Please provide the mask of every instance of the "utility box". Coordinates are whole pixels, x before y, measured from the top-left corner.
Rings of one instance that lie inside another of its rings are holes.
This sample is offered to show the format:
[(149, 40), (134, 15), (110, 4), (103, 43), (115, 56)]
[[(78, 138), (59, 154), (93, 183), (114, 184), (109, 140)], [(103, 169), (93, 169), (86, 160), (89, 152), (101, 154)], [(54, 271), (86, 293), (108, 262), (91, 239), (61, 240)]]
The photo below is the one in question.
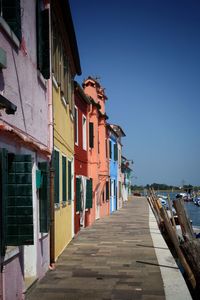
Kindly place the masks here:
[(6, 51), (4, 49), (0, 48), (0, 69), (8, 68), (7, 67), (7, 58)]

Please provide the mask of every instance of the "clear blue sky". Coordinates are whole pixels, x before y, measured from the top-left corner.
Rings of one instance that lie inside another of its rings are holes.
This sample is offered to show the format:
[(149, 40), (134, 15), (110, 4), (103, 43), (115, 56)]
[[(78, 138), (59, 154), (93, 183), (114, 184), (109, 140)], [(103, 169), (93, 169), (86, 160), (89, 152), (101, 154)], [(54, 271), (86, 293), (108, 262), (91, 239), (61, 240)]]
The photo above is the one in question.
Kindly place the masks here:
[(182, 181), (186, 184), (200, 185), (200, 0), (194, 0), (106, 0), (96, 1), (70, 0), (71, 7), (78, 45), (82, 69), (82, 76), (75, 78), (80, 82), (89, 75), (101, 77), (100, 82), (106, 89), (108, 99), (106, 108), (110, 123), (118, 124), (124, 129), (126, 136), (123, 140), (123, 147), (124, 155), (134, 160), (134, 176), (138, 177), (132, 181), (136, 184), (161, 183), (181, 185)]

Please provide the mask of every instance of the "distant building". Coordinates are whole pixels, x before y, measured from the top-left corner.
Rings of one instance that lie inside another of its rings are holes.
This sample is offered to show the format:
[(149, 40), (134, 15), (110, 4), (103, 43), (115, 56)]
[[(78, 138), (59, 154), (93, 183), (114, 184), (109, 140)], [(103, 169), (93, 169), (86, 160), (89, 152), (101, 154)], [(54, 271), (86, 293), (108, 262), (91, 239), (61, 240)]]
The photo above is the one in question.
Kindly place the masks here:
[(115, 131), (110, 124), (107, 124), (109, 135), (109, 154), (110, 178), (110, 213), (112, 213), (118, 209), (118, 203), (117, 199), (118, 191), (118, 143), (117, 138), (118, 140), (118, 135)]
[(88, 224), (88, 219), (87, 215), (90, 214), (90, 209), (92, 209), (93, 203), (92, 194), (92, 189), (93, 179), (88, 177), (88, 165), (89, 143), (89, 130), (88, 132), (89, 125), (89, 121), (88, 116), (91, 102), (88, 96), (86, 96), (83, 90), (78, 83), (75, 82), (75, 102), (74, 125), (74, 136), (75, 148), (74, 159), (75, 163), (74, 186), (75, 193), (74, 202), (75, 209), (74, 211), (74, 215), (75, 235), (82, 228), (86, 227)]
[(118, 182), (117, 195), (117, 205), (118, 209), (122, 208), (123, 204), (122, 191), (122, 186), (124, 178), (124, 177), (121, 170), (122, 158), (122, 143), (121, 138), (126, 136), (124, 132), (120, 126), (115, 124), (110, 124), (111, 128), (114, 130), (117, 135), (117, 136), (118, 160), (117, 159), (118, 165), (117, 178)]
[(126, 157), (122, 156), (122, 163), (121, 165), (122, 173), (124, 177), (124, 181), (122, 185), (122, 196), (124, 201), (128, 201), (128, 198), (131, 194), (131, 177), (132, 169), (130, 167), (130, 159), (129, 161)]
[(88, 77), (83, 84), (83, 88), (86, 95), (90, 96), (91, 106), (90, 104), (89, 119), (89, 141), (88, 164), (88, 173), (89, 177), (93, 179), (93, 205), (88, 214), (87, 215), (87, 225), (92, 224), (94, 220), (109, 214), (109, 163), (108, 152), (107, 135), (106, 122), (107, 116), (105, 112), (105, 102), (107, 98), (105, 94), (103, 89), (98, 81), (92, 77)]

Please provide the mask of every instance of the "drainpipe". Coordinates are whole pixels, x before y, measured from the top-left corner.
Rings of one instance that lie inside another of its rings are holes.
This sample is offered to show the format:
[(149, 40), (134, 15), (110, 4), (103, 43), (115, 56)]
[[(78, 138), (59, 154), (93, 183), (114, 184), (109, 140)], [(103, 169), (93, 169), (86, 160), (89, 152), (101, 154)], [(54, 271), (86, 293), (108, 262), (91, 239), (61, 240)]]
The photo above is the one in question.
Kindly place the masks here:
[(54, 171), (52, 158), (53, 148), (53, 107), (52, 86), (52, 72), (51, 74), (52, 67), (52, 63), (51, 65), (52, 60), (51, 53), (52, 53), (51, 49), (51, 10), (50, 1), (48, 0), (44, 0), (45, 6), (45, 8), (49, 9), (49, 15), (50, 13), (49, 22), (49, 26), (50, 30), (49, 33), (49, 44), (50, 66), (50, 77), (48, 81), (48, 129), (49, 133), (48, 146), (50, 150), (51, 154), (50, 167), (50, 264), (49, 268), (52, 269), (54, 268), (55, 260), (55, 228), (54, 207)]

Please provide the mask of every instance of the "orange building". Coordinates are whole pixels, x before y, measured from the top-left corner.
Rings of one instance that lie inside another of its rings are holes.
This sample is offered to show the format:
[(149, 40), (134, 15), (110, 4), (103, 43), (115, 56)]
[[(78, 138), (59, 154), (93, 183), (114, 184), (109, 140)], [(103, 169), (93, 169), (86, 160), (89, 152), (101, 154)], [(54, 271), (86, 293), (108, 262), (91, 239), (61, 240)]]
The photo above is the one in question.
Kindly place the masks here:
[(107, 99), (103, 89), (97, 80), (89, 77), (83, 82), (83, 88), (86, 95), (90, 96), (90, 102), (91, 100), (89, 115), (88, 113), (89, 123), (89, 139), (88, 162), (88, 176), (93, 179), (93, 205), (90, 211), (87, 215), (86, 222), (88, 226), (93, 223), (95, 219), (98, 219), (104, 216), (109, 214), (109, 166), (108, 149), (108, 145), (106, 123), (107, 116), (105, 112), (105, 102)]

